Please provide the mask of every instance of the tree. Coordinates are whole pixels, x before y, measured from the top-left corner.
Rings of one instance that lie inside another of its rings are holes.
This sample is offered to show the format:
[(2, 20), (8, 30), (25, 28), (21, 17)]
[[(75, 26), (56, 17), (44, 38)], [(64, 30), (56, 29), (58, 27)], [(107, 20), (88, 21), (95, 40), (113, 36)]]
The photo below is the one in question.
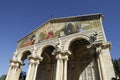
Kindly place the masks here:
[(115, 72), (116, 78), (119, 77), (120, 79), (120, 58), (118, 59), (114, 59), (113, 62)]
[(22, 71), (21, 72), (19, 79), (20, 80), (25, 80), (26, 78), (26, 72)]
[(6, 74), (5, 74), (1, 76), (0, 79), (1, 80), (5, 80), (6, 76)]

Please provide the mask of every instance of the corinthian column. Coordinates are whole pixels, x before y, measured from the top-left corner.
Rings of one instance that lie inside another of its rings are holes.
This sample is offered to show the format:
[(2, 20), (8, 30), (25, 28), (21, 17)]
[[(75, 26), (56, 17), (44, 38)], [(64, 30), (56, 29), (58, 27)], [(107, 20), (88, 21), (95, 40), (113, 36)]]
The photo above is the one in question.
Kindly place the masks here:
[(56, 79), (54, 80), (63, 80), (63, 60), (61, 54), (58, 54), (56, 57), (57, 61), (56, 74)]
[(101, 74), (102, 79), (100, 80), (106, 80), (105, 70), (103, 69), (105, 69), (104, 66), (102, 56), (100, 52), (98, 59), (99, 67), (100, 67), (100, 71), (99, 71)]
[(7, 75), (6, 80), (19, 80), (20, 73), (21, 71), (22, 63), (18, 61), (12, 60), (10, 60), (10, 65), (9, 70)]
[(68, 56), (67, 54), (64, 58), (64, 65), (63, 63), (64, 67), (63, 65), (64, 71), (63, 75), (64, 73), (63, 77), (65, 78), (62, 79), (67, 80), (67, 66)]
[(71, 53), (71, 52), (67, 50), (65, 52), (64, 50), (60, 52), (56, 55), (57, 62), (56, 75), (56, 80), (67, 80), (67, 67), (68, 55), (72, 54)]
[(42, 57), (35, 56), (31, 55), (30, 57), (29, 55), (29, 66), (27, 74), (26, 80), (35, 80), (38, 66), (40, 62), (41, 60), (42, 62)]
[(9, 80), (10, 79), (10, 75), (12, 71), (12, 67), (10, 65), (6, 78), (6, 80)]

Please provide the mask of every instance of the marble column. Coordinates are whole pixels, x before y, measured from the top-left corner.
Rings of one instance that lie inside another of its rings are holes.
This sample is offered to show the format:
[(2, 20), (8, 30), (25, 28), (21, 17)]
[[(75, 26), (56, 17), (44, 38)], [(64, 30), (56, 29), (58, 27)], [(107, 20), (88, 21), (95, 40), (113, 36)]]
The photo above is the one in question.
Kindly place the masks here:
[(54, 80), (67, 80), (67, 66), (68, 56), (68, 52), (62, 52), (64, 53), (57, 54), (56, 57), (57, 61), (56, 74), (56, 79)]
[[(105, 69), (102, 57), (101, 53), (100, 52), (98, 59), (100, 63), (101, 72), (102, 80), (106, 80), (106, 76)], [(107, 64), (107, 63), (106, 62), (106, 64)]]
[(56, 57), (57, 61), (56, 74), (56, 79), (54, 80), (63, 80), (63, 62), (62, 55), (61, 54), (57, 54)]
[(12, 67), (10, 65), (6, 78), (6, 80), (10, 80), (10, 75), (12, 71)]
[(67, 54), (64, 58), (64, 64), (63, 62), (64, 67), (63, 65), (64, 73), (63, 71), (64, 76), (63, 74), (63, 80), (67, 80), (67, 66), (68, 56)]
[(17, 71), (15, 79), (18, 80), (19, 80), (20, 74), (21, 74), (22, 66), (22, 64), (20, 67), (15, 70)]
[[(104, 64), (102, 57), (101, 53), (102, 54), (101, 52), (102, 48), (102, 43), (94, 43), (93, 46), (94, 52), (92, 53), (97, 55), (96, 61), (97, 61), (98, 70), (99, 72), (99, 76), (100, 80), (106, 80), (105, 72), (104, 67), (105, 69), (103, 62)], [(94, 65), (95, 63), (95, 59), (93, 59)]]
[(35, 80), (38, 66), (40, 62), (41, 60), (42, 62), (42, 57), (35, 56), (31, 55), (30, 57), (29, 55), (29, 66), (26, 78), (26, 80)]
[[(97, 47), (99, 48), (96, 48), (96, 52), (98, 55), (97, 61), (99, 70), (100, 80), (106, 80), (106, 77), (104, 65), (103, 63), (104, 63), (102, 58), (101, 47)], [(107, 63), (106, 62), (106, 64), (107, 64)]]
[(7, 75), (6, 80), (19, 80), (19, 78), (21, 70), (22, 65), (21, 62), (12, 60), (11, 59), (10, 64), (9, 70)]
[(96, 54), (98, 54), (97, 60), (99, 72), (100, 80), (111, 80), (114, 76), (115, 78), (114, 70), (111, 57), (109, 51), (110, 49), (111, 51), (111, 43), (109, 42), (98, 42), (100, 43), (96, 43), (92, 44), (93, 48), (96, 50)]

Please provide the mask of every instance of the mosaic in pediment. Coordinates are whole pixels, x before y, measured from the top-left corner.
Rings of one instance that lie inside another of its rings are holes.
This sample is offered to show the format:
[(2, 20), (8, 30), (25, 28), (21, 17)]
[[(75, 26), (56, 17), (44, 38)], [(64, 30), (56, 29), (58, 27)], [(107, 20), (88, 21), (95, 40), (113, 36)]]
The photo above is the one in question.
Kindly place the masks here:
[(93, 20), (89, 21), (80, 21), (68, 22), (54, 23), (55, 22), (51, 23), (50, 22), (45, 24), (30, 34), (18, 42), (18, 48), (21, 48), (26, 47), (32, 45), (36, 43), (39, 43), (43, 40), (51, 39), (52, 38), (65, 36), (76, 33), (82, 32), (88, 30), (97, 28), (101, 27), (101, 24), (99, 20)]

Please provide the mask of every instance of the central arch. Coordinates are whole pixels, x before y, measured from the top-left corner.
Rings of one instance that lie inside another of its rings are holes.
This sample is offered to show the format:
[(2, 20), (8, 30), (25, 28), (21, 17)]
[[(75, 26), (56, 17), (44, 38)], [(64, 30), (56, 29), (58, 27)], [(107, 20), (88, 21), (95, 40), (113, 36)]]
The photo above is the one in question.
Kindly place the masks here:
[(90, 40), (89, 36), (81, 34), (81, 35), (72, 36), (70, 39), (69, 38), (64, 47), (64, 50), (69, 50), (69, 48), (72, 42), (79, 39), (83, 39), (89, 42), (90, 42)]
[(53, 52), (55, 48), (53, 45), (48, 45), (44, 47), (41, 55), (43, 58), (43, 59), (40, 63), (37, 70), (36, 80), (55, 80), (55, 76), (56, 66), (56, 61), (55, 56), (52, 55)]
[(68, 77), (67, 75), (68, 80), (95, 80), (94, 71), (94, 67), (92, 59), (92, 55), (91, 54), (90, 49), (89, 49), (86, 47), (90, 44), (89, 41), (84, 38), (75, 38), (77, 39), (74, 39), (70, 42), (70, 46), (68, 48), (71, 52), (72, 53), (69, 57), (68, 64), (68, 71), (67, 69), (68, 73)]

